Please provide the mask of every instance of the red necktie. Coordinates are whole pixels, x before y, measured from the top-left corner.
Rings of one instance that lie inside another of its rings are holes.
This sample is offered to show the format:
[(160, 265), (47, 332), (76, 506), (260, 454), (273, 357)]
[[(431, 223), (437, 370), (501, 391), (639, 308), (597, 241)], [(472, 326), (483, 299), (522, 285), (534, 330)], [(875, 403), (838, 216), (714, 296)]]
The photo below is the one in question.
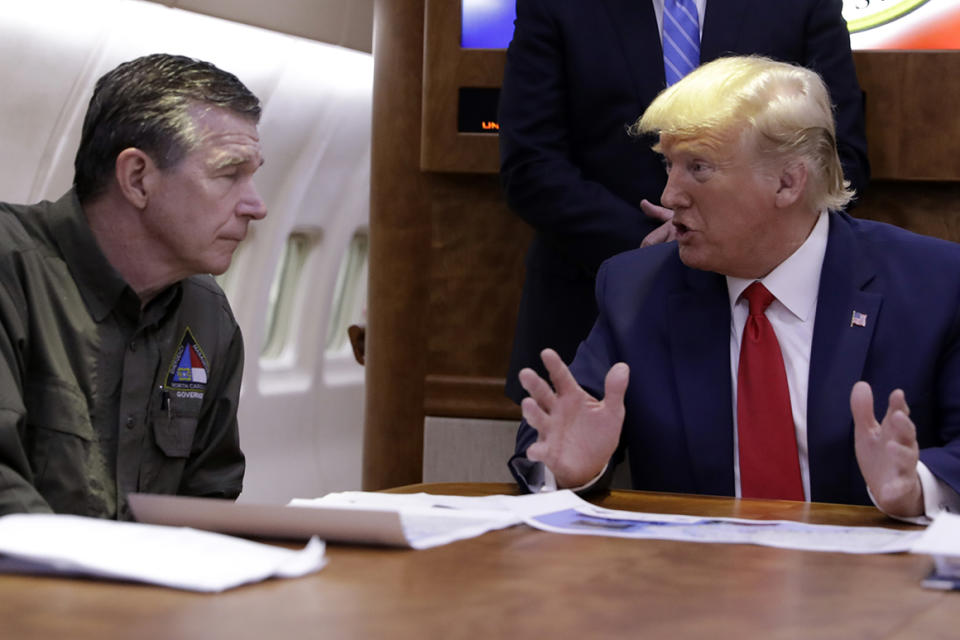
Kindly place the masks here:
[(755, 281), (741, 294), (749, 301), (749, 314), (742, 337), (738, 373), (737, 410), (741, 493), (744, 498), (804, 500), (797, 447), (786, 374), (779, 344), (772, 326), (764, 313), (775, 297), (760, 283)]

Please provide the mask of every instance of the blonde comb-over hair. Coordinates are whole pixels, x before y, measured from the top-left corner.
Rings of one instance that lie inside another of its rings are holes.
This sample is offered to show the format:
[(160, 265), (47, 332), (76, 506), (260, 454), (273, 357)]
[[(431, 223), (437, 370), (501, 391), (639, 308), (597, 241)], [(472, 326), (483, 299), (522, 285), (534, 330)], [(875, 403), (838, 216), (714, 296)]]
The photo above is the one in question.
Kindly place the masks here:
[(805, 164), (808, 176), (807, 201), (815, 209), (842, 210), (854, 195), (849, 182), (844, 179), (836, 145), (833, 112), (827, 89), (819, 75), (804, 67), (775, 61), (761, 56), (723, 57), (705, 64), (659, 94), (641, 117), (628, 130), (635, 135), (654, 133), (680, 141), (695, 140), (710, 147), (719, 148), (738, 139), (753, 139), (759, 157), (772, 160), (800, 160)]

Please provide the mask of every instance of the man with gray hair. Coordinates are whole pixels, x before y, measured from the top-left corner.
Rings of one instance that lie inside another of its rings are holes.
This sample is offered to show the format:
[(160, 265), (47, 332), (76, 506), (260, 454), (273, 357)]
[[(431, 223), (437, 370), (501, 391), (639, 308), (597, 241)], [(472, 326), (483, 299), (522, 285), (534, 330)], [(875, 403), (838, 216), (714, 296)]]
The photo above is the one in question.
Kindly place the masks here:
[(0, 204), (0, 512), (56, 512), (128, 520), (127, 493), (143, 492), (236, 498), (242, 487), (244, 458), (239, 446), (236, 414), (243, 364), (242, 336), (223, 293), (209, 274), (224, 273), (250, 222), (263, 218), (267, 211), (251, 180), (263, 161), (257, 129), (260, 101), (234, 76), (209, 63), (181, 56), (154, 54), (123, 63), (98, 80), (84, 120), (73, 188), (57, 201), (26, 205)]
[(767, 498), (870, 504), (897, 518), (925, 517), (958, 506), (960, 480), (960, 246), (839, 213), (851, 196), (838, 159), (829, 95), (817, 73), (760, 57), (729, 57), (706, 64), (660, 94), (634, 126), (634, 132), (657, 134), (669, 177), (661, 201), (675, 212), (676, 241), (621, 254), (604, 263), (597, 277), (598, 320), (568, 369), (552, 349), (541, 354), (554, 388), (528, 368), (519, 377), (530, 396), (521, 405), (525, 421), (510, 467), (525, 489), (603, 487), (613, 466), (625, 456), (637, 489)]

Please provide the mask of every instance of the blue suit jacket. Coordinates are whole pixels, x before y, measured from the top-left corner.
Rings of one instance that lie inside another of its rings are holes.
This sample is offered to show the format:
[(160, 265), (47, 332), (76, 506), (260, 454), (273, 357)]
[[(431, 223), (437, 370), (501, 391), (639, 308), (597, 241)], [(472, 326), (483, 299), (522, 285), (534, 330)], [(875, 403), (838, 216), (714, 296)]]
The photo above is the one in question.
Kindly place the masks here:
[[(661, 160), (650, 148), (651, 140), (632, 139), (625, 131), (665, 86), (662, 48), (651, 0), (518, 0), (516, 30), (508, 52), (500, 103), (501, 178), (510, 207), (536, 230), (526, 261), (526, 276), (507, 381), (507, 395), (518, 401), (523, 395), (515, 376), (524, 365), (540, 369), (539, 351), (552, 346), (568, 363), (596, 318), (593, 290), (596, 271), (602, 261), (619, 252), (636, 248), (654, 225), (639, 209), (642, 198), (658, 203), (666, 180)], [(837, 137), (845, 174), (859, 192), (867, 186), (868, 172), (861, 91), (857, 82), (840, 0), (707, 0), (701, 45), (701, 60), (705, 62), (727, 54), (760, 54), (810, 67), (823, 75), (837, 109)]]
[[(853, 425), (848, 398), (854, 382), (863, 379), (873, 385), (876, 416), (883, 417), (891, 390), (904, 388), (921, 450), (921, 459), (935, 475), (960, 491), (960, 245), (915, 234), (887, 225), (831, 213), (828, 243), (821, 276), (811, 353), (807, 416), (811, 495), (813, 501), (871, 504), (854, 454)], [(631, 367), (621, 444), (629, 462), (635, 489), (726, 495), (734, 494), (729, 300), (724, 276), (688, 268), (679, 259), (675, 242), (622, 254), (604, 263), (597, 278), (598, 321), (578, 351), (571, 369), (579, 383), (596, 396), (602, 395), (604, 376), (612, 364), (625, 360)], [(517, 459), (536, 438), (536, 431), (524, 423), (519, 431)], [(866, 314), (866, 327), (854, 326), (850, 320), (854, 311)]]

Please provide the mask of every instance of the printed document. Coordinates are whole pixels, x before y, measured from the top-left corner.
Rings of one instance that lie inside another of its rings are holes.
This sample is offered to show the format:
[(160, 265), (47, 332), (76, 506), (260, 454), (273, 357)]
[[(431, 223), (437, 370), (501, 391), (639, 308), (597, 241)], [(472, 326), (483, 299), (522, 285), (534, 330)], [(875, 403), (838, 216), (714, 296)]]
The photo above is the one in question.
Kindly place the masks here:
[(693, 542), (750, 544), (802, 550), (843, 552), (860, 554), (901, 552), (910, 550), (923, 531), (876, 527), (855, 527), (806, 524), (793, 521), (777, 521), (644, 513), (607, 509), (595, 506), (568, 490), (519, 496), (497, 495), (482, 497), (419, 494), (390, 494), (363, 492), (334, 493), (314, 500), (296, 500), (292, 503), (303, 506), (316, 505), (397, 509), (401, 514), (446, 513), (451, 517), (472, 517), (490, 522), (486, 527), (479, 526), (469, 534), (457, 537), (470, 537), (494, 528), (498, 513), (513, 515), (499, 523), (522, 522), (539, 530), (565, 534), (610, 536), (643, 539), (661, 539)]
[(696, 542), (750, 544), (800, 550), (841, 552), (857, 554), (902, 552), (910, 550), (923, 531), (875, 527), (857, 527), (809, 524), (780, 520), (763, 520), (642, 513), (601, 508), (586, 502), (571, 492), (563, 491), (525, 496), (526, 502), (517, 504), (515, 510), (529, 526), (545, 531), (582, 535), (596, 535), (644, 539), (659, 539)]
[(185, 528), (106, 520), (68, 515), (34, 514), (14, 514), (0, 517), (0, 572), (7, 572), (75, 575), (135, 581), (194, 591), (215, 592), (273, 577), (297, 577), (318, 571), (326, 564), (324, 543), (315, 537), (300, 551), (271, 546), (225, 535)]

